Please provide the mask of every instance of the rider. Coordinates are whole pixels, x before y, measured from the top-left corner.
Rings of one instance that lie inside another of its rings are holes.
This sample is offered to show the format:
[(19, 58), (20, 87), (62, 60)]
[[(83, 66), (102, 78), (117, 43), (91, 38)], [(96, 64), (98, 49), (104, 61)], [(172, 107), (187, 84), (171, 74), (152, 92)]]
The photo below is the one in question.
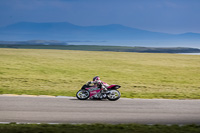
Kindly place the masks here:
[[(93, 81), (90, 81), (86, 83), (86, 85), (95, 84), (93, 85), (99, 87), (97, 88), (102, 88), (103, 89), (103, 93), (106, 93), (107, 91), (107, 87), (110, 86), (106, 83), (101, 81), (99, 76), (95, 76), (93, 79)], [(102, 86), (102, 84), (103, 84), (103, 85)]]

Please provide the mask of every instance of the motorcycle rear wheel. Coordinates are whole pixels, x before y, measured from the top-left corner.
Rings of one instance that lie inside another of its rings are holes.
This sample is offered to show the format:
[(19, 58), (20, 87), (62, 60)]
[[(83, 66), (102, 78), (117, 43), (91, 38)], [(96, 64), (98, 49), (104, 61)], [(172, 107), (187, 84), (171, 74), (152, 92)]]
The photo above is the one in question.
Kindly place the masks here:
[(80, 90), (76, 93), (76, 97), (80, 100), (85, 100), (89, 98), (90, 94), (91, 93), (87, 90)]
[(117, 90), (110, 90), (110, 92), (107, 96), (107, 99), (111, 101), (115, 101), (119, 99), (121, 95), (121, 93)]

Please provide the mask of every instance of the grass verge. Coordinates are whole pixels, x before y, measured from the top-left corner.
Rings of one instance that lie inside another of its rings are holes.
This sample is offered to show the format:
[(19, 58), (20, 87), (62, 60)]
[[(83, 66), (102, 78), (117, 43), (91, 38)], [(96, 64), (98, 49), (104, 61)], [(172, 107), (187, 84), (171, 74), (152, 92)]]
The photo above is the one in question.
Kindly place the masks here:
[(58, 124), (54, 125), (44, 124), (0, 124), (0, 132), (3, 133), (51, 133), (79, 133), (77, 132), (86, 133), (102, 133), (106, 132), (113, 133), (123, 133), (121, 132), (128, 133), (200, 133), (200, 126), (196, 125), (183, 125), (185, 126), (173, 125), (169, 126), (165, 125), (150, 125), (130, 124), (121, 124), (117, 125), (103, 124), (83, 124), (79, 125), (65, 124)]

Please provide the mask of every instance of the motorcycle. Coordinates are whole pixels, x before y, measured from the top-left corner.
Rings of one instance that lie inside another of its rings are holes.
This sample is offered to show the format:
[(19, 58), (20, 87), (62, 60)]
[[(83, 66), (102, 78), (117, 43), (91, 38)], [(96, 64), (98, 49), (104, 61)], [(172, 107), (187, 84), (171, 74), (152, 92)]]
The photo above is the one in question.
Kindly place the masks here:
[[(101, 82), (100, 87), (94, 86), (90, 86), (86, 84), (82, 86), (82, 88), (76, 93), (76, 97), (80, 100), (87, 100), (88, 98), (93, 99), (107, 99), (111, 101), (115, 101), (119, 99), (121, 95), (121, 93), (116, 89), (118, 89), (122, 86), (118, 85), (111, 85), (107, 87), (106, 86), (106, 85), (102, 83)], [(105, 93), (105, 86), (107, 90)]]

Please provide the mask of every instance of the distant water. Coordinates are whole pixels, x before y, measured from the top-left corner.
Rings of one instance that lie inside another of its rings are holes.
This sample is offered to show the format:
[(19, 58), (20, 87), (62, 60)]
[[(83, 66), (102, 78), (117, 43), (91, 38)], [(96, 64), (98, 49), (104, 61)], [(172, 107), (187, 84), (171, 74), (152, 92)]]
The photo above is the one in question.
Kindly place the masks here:
[(192, 55), (200, 55), (200, 53), (177, 53), (179, 54)]
[(102, 41), (65, 41), (70, 45), (93, 45), (110, 46), (129, 46), (136, 47), (134, 46), (147, 47), (182, 47), (199, 48), (200, 50), (200, 41), (193, 41), (177, 40), (114, 40), (104, 41), (100, 40)]

